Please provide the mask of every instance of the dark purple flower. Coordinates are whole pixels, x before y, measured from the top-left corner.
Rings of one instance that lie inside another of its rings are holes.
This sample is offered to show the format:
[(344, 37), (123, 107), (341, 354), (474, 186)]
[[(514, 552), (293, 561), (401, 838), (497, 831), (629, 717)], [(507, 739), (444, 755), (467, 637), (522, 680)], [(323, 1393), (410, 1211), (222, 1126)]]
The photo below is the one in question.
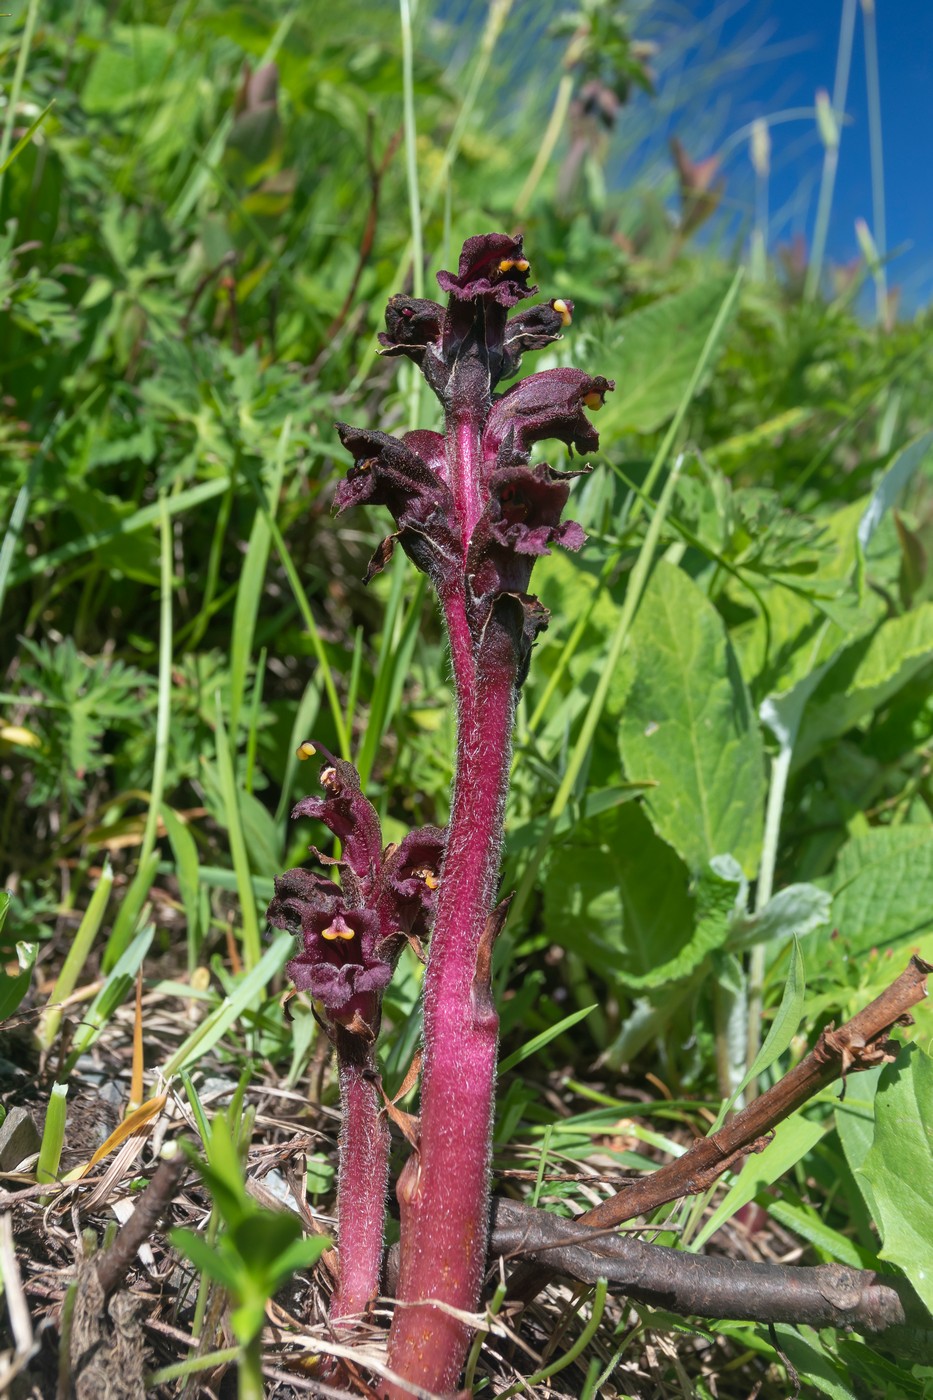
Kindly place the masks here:
[[(427, 431), (414, 432), (405, 441), (380, 432), (357, 429), (338, 422), (337, 429), (342, 442), (354, 457), (354, 464), (334, 496), (339, 511), (364, 503), (386, 505), (400, 528), (397, 537), (412, 561), (441, 587), (448, 574), (458, 566), (461, 549), (453, 518), (453, 499), (441, 471), (445, 469), (442, 437)], [(371, 562), (368, 578), (384, 566), (392, 547), (383, 546)], [(429, 463), (419, 455), (419, 446), (429, 454)]]
[(387, 848), (382, 871), (382, 893), (380, 897), (380, 913), (384, 920), (397, 921), (402, 932), (421, 939), (428, 933), (435, 908), (446, 841), (446, 831), (430, 826), (411, 831), (398, 846)]
[(267, 910), (271, 926), (284, 929), (301, 939), (302, 949), (286, 966), (286, 971), (298, 990), (306, 990), (321, 1003), (329, 1021), (346, 1026), (366, 1027), (373, 1034), (378, 1024), (379, 995), (391, 978), (392, 963), (380, 953), (379, 942), (379, 922), (372, 910), (348, 908), (337, 884), (310, 872), (296, 868), (275, 879), (275, 897)]
[(599, 376), (591, 376), (572, 368), (559, 368), (534, 374), (515, 385), (493, 403), (483, 433), (483, 455), (488, 466), (492, 467), (503, 444), (513, 444), (515, 451), (526, 456), (533, 444), (541, 439), (557, 438), (581, 453), (597, 450), (599, 442), (598, 433), (586, 417), (585, 410), (596, 411), (603, 406), (606, 393), (614, 389), (614, 382)]
[(320, 774), (320, 780), (325, 792), (325, 796), (308, 795), (292, 809), (292, 818), (308, 817), (320, 820), (341, 840), (343, 849), (341, 864), (351, 876), (362, 900), (371, 897), (376, 885), (382, 854), (381, 826), (376, 811), (361, 792), (359, 776), (352, 764), (332, 757), (321, 745), (315, 744), (316, 748), (327, 761)]
[(507, 320), (504, 335), (502, 369), (501, 377), (506, 378), (517, 372), (524, 352), (545, 348), (560, 339), (564, 330), (571, 324), (574, 304), (570, 299), (552, 299), (515, 315)]
[(404, 355), (419, 365), (427, 380), (436, 393), (442, 395), (447, 381), (448, 373), (441, 349), (444, 319), (444, 310), (438, 304), (427, 299), (396, 295), (390, 299), (385, 312), (386, 331), (378, 334), (382, 354), (389, 356)]

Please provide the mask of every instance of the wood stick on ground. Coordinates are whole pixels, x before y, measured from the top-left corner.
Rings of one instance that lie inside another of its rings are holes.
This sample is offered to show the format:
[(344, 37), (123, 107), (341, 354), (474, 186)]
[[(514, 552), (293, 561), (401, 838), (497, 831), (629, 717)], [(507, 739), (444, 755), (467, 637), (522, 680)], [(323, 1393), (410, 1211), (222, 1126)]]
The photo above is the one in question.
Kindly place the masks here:
[(530, 1259), (550, 1270), (590, 1284), (604, 1277), (629, 1298), (685, 1316), (854, 1328), (871, 1334), (909, 1328), (897, 1342), (929, 1353), (933, 1347), (933, 1324), (907, 1280), (834, 1264), (800, 1267), (738, 1261), (718, 1256), (698, 1255), (613, 1234), (599, 1233), (595, 1240), (593, 1228), (502, 1197), (494, 1200), (491, 1253)]
[[(894, 1059), (898, 1046), (887, 1038), (893, 1026), (911, 1024), (910, 1008), (927, 996), (927, 978), (933, 967), (914, 955), (905, 971), (865, 1008), (837, 1029), (830, 1026), (822, 1031), (813, 1050), (783, 1078), (706, 1138), (699, 1139), (679, 1158), (628, 1185), (577, 1219), (577, 1224), (602, 1229), (617, 1226), (637, 1216), (647, 1215), (665, 1203), (705, 1191), (747, 1152), (763, 1150), (773, 1129), (834, 1080)], [(548, 1281), (543, 1268), (527, 1265), (517, 1269), (510, 1286), (510, 1297), (528, 1303)]]
[(170, 1206), (186, 1165), (186, 1158), (177, 1142), (173, 1155), (164, 1157), (136, 1204), (133, 1214), (122, 1227), (111, 1246), (100, 1254), (96, 1261), (96, 1269), (101, 1288), (105, 1297), (111, 1293), (124, 1278), (138, 1250), (156, 1228), (162, 1215)]

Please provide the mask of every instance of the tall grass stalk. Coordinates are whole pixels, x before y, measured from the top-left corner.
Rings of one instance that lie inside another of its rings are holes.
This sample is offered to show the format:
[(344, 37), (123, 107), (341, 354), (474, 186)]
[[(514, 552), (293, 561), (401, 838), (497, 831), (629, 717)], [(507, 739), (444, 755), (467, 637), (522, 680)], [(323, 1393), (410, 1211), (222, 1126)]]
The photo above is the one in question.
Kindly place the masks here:
[(844, 0), (832, 101), (832, 115), (836, 135), (833, 141), (823, 140), (824, 156), (812, 251), (807, 270), (804, 291), (805, 299), (812, 300), (820, 286), (837, 170), (841, 128), (847, 96), (856, 12), (856, 0)]
[(877, 293), (877, 313), (879, 322), (883, 324), (887, 322), (887, 282), (885, 266), (887, 244), (880, 87), (875, 5), (874, 0), (861, 0), (864, 24), (864, 38), (868, 108), (874, 241), (878, 251), (878, 259), (875, 277)]
[(109, 858), (105, 858), (103, 870), (73, 939), (64, 963), (50, 995), (47, 1007), (40, 1020), (37, 1038), (40, 1046), (45, 1052), (53, 1045), (63, 1014), (57, 1004), (71, 995), (75, 988), (103, 919), (113, 883), (113, 874)]
[(15, 68), (12, 82), (8, 95), (8, 104), (0, 142), (0, 201), (2, 201), (5, 176), (5, 167), (10, 150), (17, 109), (19, 104), (39, 11), (39, 0), (29, 0)]
[(164, 791), (167, 768), (171, 707), (172, 657), (173, 650), (172, 567), (172, 527), (166, 506), (165, 498), (163, 494), (160, 498), (160, 632), (158, 690), (154, 763), (149, 805), (139, 860), (139, 867), (145, 866), (154, 848), (158, 831), (159, 813)]

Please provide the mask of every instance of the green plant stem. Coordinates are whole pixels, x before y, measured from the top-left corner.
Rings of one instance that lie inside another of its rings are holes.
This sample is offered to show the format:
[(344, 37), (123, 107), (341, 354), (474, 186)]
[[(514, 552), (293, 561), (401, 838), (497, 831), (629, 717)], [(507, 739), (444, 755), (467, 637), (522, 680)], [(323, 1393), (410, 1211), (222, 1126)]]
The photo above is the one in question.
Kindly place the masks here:
[(249, 863), (237, 798), (235, 775), (224, 722), (221, 698), (219, 692), (216, 698), (216, 753), (221, 791), (224, 803), (231, 853), (237, 884), (242, 921), (243, 960), (247, 971), (254, 970), (262, 955), (261, 938)]
[(875, 9), (874, 0), (862, 0), (867, 91), (873, 214), (873, 234), (878, 253), (877, 265), (874, 271), (877, 294), (877, 312), (879, 323), (884, 324), (887, 319), (887, 285), (885, 265), (886, 251), (886, 222), (879, 69)]
[(264, 1400), (265, 1393), (262, 1372), (261, 1332), (241, 1348), (238, 1369), (238, 1392), (239, 1400)]
[(515, 217), (520, 218), (524, 215), (545, 170), (552, 156), (566, 119), (573, 92), (574, 80), (572, 73), (565, 73), (560, 80), (549, 120), (531, 170), (528, 175), (516, 201), (515, 208)]
[(2, 201), (5, 175), (4, 167), (10, 150), (17, 109), (20, 101), (27, 65), (39, 11), (39, 0), (29, 0), (18, 56), (8, 97), (6, 116), (0, 142), (0, 201)]
[(413, 58), (412, 0), (399, 0), (402, 47), (403, 81), (403, 102), (405, 137), (406, 173), (408, 190), (411, 246), (412, 254), (412, 284), (415, 298), (424, 295), (424, 261), (422, 220), (418, 181), (417, 152), (417, 131), (414, 98)]
[(89, 902), (48, 1001), (47, 1007), (40, 1020), (37, 1038), (40, 1048), (46, 1052), (54, 1042), (62, 1017), (61, 1009), (56, 1005), (73, 992), (102, 922), (111, 891), (113, 876), (109, 858), (105, 858), (104, 866), (96, 888)]
[[(804, 294), (805, 300), (812, 300), (819, 289), (838, 164), (838, 142), (834, 145), (827, 145), (825, 149), (812, 249), (805, 280)], [(844, 0), (833, 93), (833, 115), (840, 135), (847, 95), (855, 22), (856, 0)]]
[(161, 587), (158, 691), (154, 762), (149, 805), (139, 861), (140, 869), (145, 866), (154, 849), (158, 830), (159, 813), (164, 791), (167, 768), (170, 725), (173, 636), (172, 581), (172, 529), (164, 494), (160, 498), (160, 581)]

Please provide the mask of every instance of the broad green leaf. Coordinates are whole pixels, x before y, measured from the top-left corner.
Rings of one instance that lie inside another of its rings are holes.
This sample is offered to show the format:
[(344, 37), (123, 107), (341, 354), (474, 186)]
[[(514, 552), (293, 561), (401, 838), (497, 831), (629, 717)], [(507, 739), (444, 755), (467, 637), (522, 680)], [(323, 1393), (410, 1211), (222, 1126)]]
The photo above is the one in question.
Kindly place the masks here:
[(685, 572), (663, 561), (654, 569), (630, 638), (636, 674), (620, 726), (620, 745), (628, 779), (657, 784), (646, 797), (646, 807), (658, 834), (674, 848), (693, 872), (701, 869), (716, 855), (731, 853), (750, 877), (756, 870), (763, 826), (764, 778), (761, 736), (720, 615)]
[(603, 344), (592, 347), (592, 363), (609, 363), (618, 388), (608, 400), (599, 422), (600, 433), (607, 439), (622, 432), (653, 432), (675, 412), (695, 370), (699, 358), (733, 279), (712, 277), (626, 316)]
[(761, 1190), (770, 1185), (803, 1158), (823, 1136), (825, 1124), (805, 1117), (801, 1112), (777, 1125), (771, 1141), (762, 1152), (748, 1156), (735, 1182), (689, 1246), (695, 1252), (740, 1209), (752, 1201)]
[(840, 854), (833, 877), (834, 894), (832, 918), (852, 955), (876, 947), (884, 951), (903, 943), (913, 946), (933, 929), (933, 830), (929, 825), (905, 825), (873, 828), (847, 842)]
[(867, 719), (933, 660), (933, 602), (925, 602), (911, 611), (882, 623), (871, 637), (848, 647), (822, 678), (809, 703), (795, 748), (794, 766), (803, 765), (828, 740), (838, 737), (854, 726)]
[(870, 1184), (861, 1169), (872, 1145), (875, 1126), (874, 1102), (884, 1065), (878, 1065), (870, 1069), (848, 1077), (845, 1096), (837, 1101), (835, 1112), (836, 1128), (846, 1160), (872, 1220), (878, 1220), (878, 1212), (872, 1197)]
[(904, 1047), (894, 1064), (886, 1066), (881, 1076), (875, 1102), (875, 1131), (872, 1145), (861, 1170), (870, 1183), (884, 1242), (879, 1256), (894, 1263), (903, 1270), (928, 1308), (933, 1309), (933, 1059), (916, 1045)]
[(109, 26), (108, 42), (101, 46), (91, 67), (82, 95), (82, 104), (86, 112), (93, 114), (115, 113), (164, 96), (160, 86), (170, 71), (176, 40), (172, 29), (143, 24), (131, 26), (117, 24)]
[(655, 835), (640, 805), (628, 804), (579, 825), (571, 842), (559, 847), (551, 861), (545, 888), (545, 924), (552, 936), (602, 975), (634, 988), (651, 988), (687, 977), (711, 950), (725, 942), (738, 891), (738, 880), (707, 866), (693, 891), (687, 869), (674, 851)]
[(729, 947), (733, 950), (749, 947), (759, 943), (780, 943), (792, 936), (803, 937), (830, 922), (832, 901), (829, 893), (808, 882), (788, 886), (773, 896), (760, 912), (741, 914), (735, 921), (729, 937)]

